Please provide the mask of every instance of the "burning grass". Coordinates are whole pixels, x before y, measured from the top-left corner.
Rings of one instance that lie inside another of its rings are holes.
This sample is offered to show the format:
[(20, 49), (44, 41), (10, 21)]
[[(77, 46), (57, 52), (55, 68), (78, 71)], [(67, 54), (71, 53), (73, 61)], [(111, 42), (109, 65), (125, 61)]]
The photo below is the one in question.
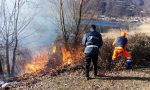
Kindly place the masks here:
[(63, 65), (71, 65), (78, 62), (82, 61), (84, 56), (83, 49), (83, 47), (77, 46), (79, 47), (75, 47), (70, 45), (71, 46), (65, 47), (67, 46), (63, 46), (61, 47), (62, 57)]
[(71, 51), (67, 50), (67, 48), (63, 47), (61, 48), (62, 54), (62, 60), (64, 65), (69, 64), (69, 65), (73, 63), (73, 58), (71, 54)]
[(83, 51), (83, 47), (73, 47), (70, 45), (69, 44), (67, 48), (65, 45), (65, 44), (60, 43), (62, 44), (55, 43), (54, 45), (53, 43), (50, 49), (51, 50), (46, 49), (42, 50), (38, 53), (33, 56), (32, 56), (31, 60), (27, 60), (31, 62), (29, 62), (24, 65), (24, 71), (21, 72), (21, 76), (22, 75), (26, 73), (29, 73), (35, 75), (42, 73), (40, 72), (45, 72), (46, 70), (50, 70), (59, 68), (65, 66), (71, 65), (71, 66), (75, 64), (76, 63), (81, 62), (79, 61), (83, 60), (84, 55), (82, 49)]
[(23, 72), (28, 73), (36, 73), (36, 74), (40, 72), (41, 70), (45, 69), (46, 66), (49, 61), (49, 54), (47, 50), (44, 50), (40, 52), (41, 53), (36, 54), (31, 58), (33, 59), (29, 61), (32, 61), (30, 63), (25, 65), (25, 71)]
[[(128, 49), (132, 54), (135, 67), (136, 66), (140, 65), (141, 63), (149, 60), (150, 58), (150, 41), (150, 37), (144, 34), (139, 33), (139, 34), (132, 35), (128, 36), (129, 41), (128, 46), (129, 47)], [(52, 55), (56, 55), (56, 57), (61, 57), (60, 60), (55, 60), (51, 62), (59, 63), (57, 62), (61, 61), (60, 64), (56, 64), (51, 68), (55, 67), (56, 68), (60, 67), (63, 68), (63, 66), (69, 65), (75, 65), (76, 63), (80, 63), (84, 66), (83, 60), (84, 58), (83, 47), (79, 47), (81, 46), (79, 44), (78, 47), (70, 46), (72, 45), (65, 47), (67, 46), (63, 45), (59, 46), (60, 48), (60, 50), (58, 50), (58, 46), (52, 45)], [(117, 70), (124, 69), (126, 63), (124, 62), (126, 61), (125, 58), (119, 58), (117, 63), (113, 66), (111, 64), (112, 51), (113, 51), (112, 43), (114, 39), (110, 38), (105, 38), (104, 40), (104, 44), (100, 51), (99, 62), (98, 64), (99, 68), (109, 70), (113, 69)], [(50, 61), (48, 60), (52, 60), (48, 57), (50, 56), (52, 58), (54, 56), (51, 56), (49, 55), (47, 51), (42, 51), (42, 54), (41, 54), (34, 56), (31, 63), (26, 65), (25, 72), (27, 72), (31, 71), (31, 73), (36, 72), (38, 73), (39, 72), (42, 70), (44, 70), (46, 66)], [(60, 55), (56, 54), (59, 52), (60, 52)]]

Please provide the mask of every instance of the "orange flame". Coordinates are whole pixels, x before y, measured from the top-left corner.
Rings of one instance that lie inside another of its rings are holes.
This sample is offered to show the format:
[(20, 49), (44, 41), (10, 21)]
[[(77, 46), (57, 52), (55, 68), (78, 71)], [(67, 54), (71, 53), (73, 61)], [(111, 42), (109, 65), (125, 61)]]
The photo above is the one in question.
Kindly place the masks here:
[(72, 64), (73, 59), (72, 61), (72, 59), (71, 52), (64, 47), (61, 48), (62, 54), (62, 58), (63, 64)]
[[(50, 59), (49, 56), (53, 58), (53, 57), (57, 56), (55, 57), (60, 57), (57, 55), (61, 55), (59, 54), (59, 49), (57, 49), (57, 47), (58, 46), (52, 45), (51, 50), (52, 54), (49, 54), (48, 50), (44, 50), (37, 54), (32, 57), (32, 60), (29, 61), (31, 61), (30, 64), (26, 64), (25, 67), (25, 73), (33, 73), (37, 74), (41, 72), (41, 71), (45, 69), (48, 64)], [(61, 53), (62, 57), (61, 59), (62, 64), (57, 64), (58, 63), (60, 63), (56, 60), (54, 62), (56, 61), (56, 66), (57, 65), (69, 65), (73, 64), (78, 61), (83, 60), (83, 54), (84, 56), (82, 49), (83, 51), (82, 47), (76, 48), (77, 49), (71, 48), (68, 49), (64, 46), (63, 45), (60, 49), (62, 50), (60, 51), (62, 54)], [(61, 58), (57, 58), (55, 59), (60, 59)], [(51, 55), (53, 56), (50, 56)]]
[(57, 47), (53, 44), (52, 48), (52, 52), (53, 54), (56, 53)]
[(82, 59), (84, 55), (82, 49), (82, 47), (74, 49), (75, 48), (67, 49), (63, 46), (61, 49), (62, 53), (62, 60), (64, 65), (68, 64), (69, 65), (74, 63), (80, 60), (82, 60)]
[(34, 55), (32, 59), (30, 64), (26, 64), (25, 67), (25, 73), (38, 73), (45, 68), (49, 61), (49, 58), (48, 51), (44, 50), (45, 51), (41, 51), (43, 52), (35, 55)]

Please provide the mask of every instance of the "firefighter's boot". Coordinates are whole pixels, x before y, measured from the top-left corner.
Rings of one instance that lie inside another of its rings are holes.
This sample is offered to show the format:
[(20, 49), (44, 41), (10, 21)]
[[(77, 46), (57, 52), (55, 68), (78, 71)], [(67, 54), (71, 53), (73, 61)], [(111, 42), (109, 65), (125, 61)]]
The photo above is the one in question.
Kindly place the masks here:
[(127, 70), (132, 69), (132, 62), (134, 62), (130, 59), (129, 58), (126, 62), (126, 68)]

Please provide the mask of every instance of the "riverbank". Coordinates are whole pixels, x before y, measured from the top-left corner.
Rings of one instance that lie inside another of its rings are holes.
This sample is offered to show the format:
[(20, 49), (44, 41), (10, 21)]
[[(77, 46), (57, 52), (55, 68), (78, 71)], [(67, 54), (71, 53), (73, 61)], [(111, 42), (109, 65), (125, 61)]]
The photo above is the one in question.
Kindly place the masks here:
[[(138, 22), (145, 23), (150, 22), (150, 17), (108, 17), (104, 15), (100, 15), (102, 16), (97, 17), (99, 16), (92, 16), (94, 17), (90, 19), (97, 20), (101, 20), (108, 21), (112, 21), (125, 22)], [(81, 18), (84, 19), (88, 19), (90, 18), (84, 17)]]

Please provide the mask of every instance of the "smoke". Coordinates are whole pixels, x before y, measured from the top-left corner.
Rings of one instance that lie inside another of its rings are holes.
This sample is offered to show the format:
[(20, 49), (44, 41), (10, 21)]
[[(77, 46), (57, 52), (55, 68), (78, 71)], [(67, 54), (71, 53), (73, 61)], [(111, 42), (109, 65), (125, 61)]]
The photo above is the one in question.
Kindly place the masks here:
[[(32, 22), (29, 25), (23, 33), (22, 31), (21, 41), (20, 39), (21, 45), (19, 46), (23, 47), (28, 48), (32, 51), (35, 52), (41, 50), (42, 48), (46, 48), (50, 47), (51, 43), (56, 39), (57, 35), (57, 27), (55, 26), (58, 26), (53, 23), (55, 23), (55, 19), (54, 19), (56, 15), (54, 15), (53, 17), (49, 15), (52, 15), (50, 14), (53, 10), (50, 9), (49, 6), (50, 5), (48, 1), (46, 0), (30, 0), (35, 4), (27, 5), (29, 6), (25, 8), (23, 12), (23, 16), (27, 16), (31, 15), (31, 16), (34, 15), (33, 18)], [(32, 12), (32, 15), (31, 14)]]
[[(54, 12), (54, 7), (53, 9), (49, 7), (51, 6), (49, 1), (47, 0), (21, 0), (21, 2), (25, 2), (21, 8), (19, 16), (19, 23), (18, 27), (19, 27), (26, 22), (27, 22), (31, 21), (27, 27), (22, 31), (19, 34), (19, 47), (22, 48), (27, 48), (32, 50), (30, 51), (36, 51), (46, 47), (50, 47), (50, 44), (56, 39), (57, 35), (57, 25), (53, 23), (57, 22), (56, 21), (55, 18), (58, 16), (57, 13)], [(2, 5), (2, 0), (0, 0), (0, 28), (3, 21), (2, 10), (2, 6), (5, 6), (6, 10), (6, 15), (9, 19), (9, 14), (13, 12), (13, 8), (16, 0), (3, 0), (6, 2), (5, 5)], [(12, 31), (13, 33), (13, 30), (10, 29), (10, 33)], [(51, 13), (53, 13), (53, 17), (52, 15)], [(13, 29), (13, 26), (12, 27)]]

